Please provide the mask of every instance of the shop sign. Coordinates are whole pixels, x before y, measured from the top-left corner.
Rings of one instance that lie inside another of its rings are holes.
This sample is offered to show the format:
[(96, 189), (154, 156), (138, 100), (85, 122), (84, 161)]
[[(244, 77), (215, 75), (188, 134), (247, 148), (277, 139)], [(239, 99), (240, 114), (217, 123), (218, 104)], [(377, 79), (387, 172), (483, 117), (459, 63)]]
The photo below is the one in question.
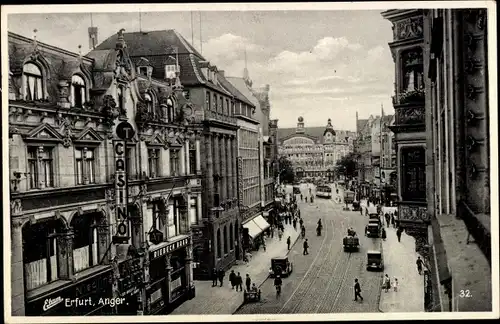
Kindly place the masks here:
[(139, 286), (143, 285), (143, 273), (142, 268), (140, 264), (140, 258), (135, 258), (124, 261), (119, 264), (119, 268), (120, 278), (118, 281), (118, 288), (122, 295), (127, 295), (133, 293), (138, 290)]
[(127, 182), (125, 150), (126, 142), (124, 141), (115, 141), (114, 145), (115, 159), (115, 182), (116, 202), (116, 206), (115, 208), (116, 212), (117, 232), (113, 238), (114, 244), (127, 243), (129, 239), (128, 216), (127, 206), (128, 198), (128, 194), (127, 190), (128, 186)]
[(189, 237), (181, 240), (173, 242), (163, 247), (156, 250), (150, 252), (150, 258), (151, 260), (165, 255), (165, 254), (173, 252), (173, 251), (189, 245), (190, 241)]

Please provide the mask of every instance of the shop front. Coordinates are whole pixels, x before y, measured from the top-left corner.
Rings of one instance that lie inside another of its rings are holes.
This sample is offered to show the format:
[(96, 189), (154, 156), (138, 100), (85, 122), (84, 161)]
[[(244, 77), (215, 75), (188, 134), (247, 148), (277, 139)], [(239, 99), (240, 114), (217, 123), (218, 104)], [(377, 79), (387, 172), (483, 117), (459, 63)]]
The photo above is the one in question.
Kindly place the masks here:
[(149, 251), (149, 258), (150, 262), (149, 266), (150, 284), (146, 292), (148, 314), (168, 314), (185, 300), (194, 298), (195, 291), (190, 278), (192, 275), (191, 263), (189, 261), (190, 238), (188, 237), (172, 242), (166, 242), (159, 244)]
[(265, 220), (261, 213), (255, 217), (247, 221), (242, 225), (243, 229), (243, 246), (246, 251), (254, 250), (258, 249), (262, 242), (262, 235), (269, 227), (270, 229), (270, 224)]
[(113, 277), (111, 267), (107, 266), (103, 266), (103, 270), (92, 274), (74, 283), (70, 282), (66, 285), (62, 284), (59, 288), (45, 294), (36, 297), (30, 300), (28, 295), (26, 303), (26, 316), (78, 316), (101, 315), (107, 315), (114, 314), (113, 308), (124, 301), (119, 298), (114, 298), (112, 293)]

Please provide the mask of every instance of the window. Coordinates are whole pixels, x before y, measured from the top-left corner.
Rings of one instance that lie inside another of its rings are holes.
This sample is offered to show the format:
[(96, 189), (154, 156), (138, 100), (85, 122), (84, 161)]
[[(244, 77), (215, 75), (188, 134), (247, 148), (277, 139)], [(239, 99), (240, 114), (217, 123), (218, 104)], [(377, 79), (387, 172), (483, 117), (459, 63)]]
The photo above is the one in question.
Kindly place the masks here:
[(23, 67), (24, 86), (25, 90), (24, 95), (26, 100), (37, 100), (44, 99), (43, 92), (43, 76), (41, 70), (38, 66), (33, 63), (26, 63)]
[(76, 179), (78, 185), (84, 184), (95, 183), (95, 168), (94, 149), (90, 149), (86, 147), (82, 148), (75, 148), (76, 170)]
[(152, 98), (150, 94), (146, 93), (144, 97), (145, 99), (147, 110), (150, 113), (154, 114), (154, 107)]
[(190, 224), (198, 224), (198, 220), (199, 216), (198, 213), (197, 198), (195, 197), (191, 197), (190, 200), (190, 205), (189, 209), (190, 217)]
[(196, 148), (194, 143), (190, 142), (189, 143), (189, 168), (188, 173), (191, 174), (195, 174), (196, 172)]
[(402, 158), (402, 196), (403, 200), (412, 201), (426, 200), (425, 167), (425, 149), (420, 147), (418, 148), (405, 148), (401, 150)]
[(81, 76), (77, 75), (73, 75), (72, 77), (71, 88), (71, 95), (72, 103), (73, 107), (77, 107), (81, 108), (85, 102), (86, 100), (86, 87), (84, 79)]
[(125, 110), (124, 94), (124, 90), (123, 86), (118, 86), (117, 91), (118, 102), (118, 106), (120, 114), (122, 114)]
[(24, 278), (26, 290), (31, 290), (53, 281), (57, 280), (59, 276), (58, 271), (57, 256), (58, 252), (57, 233), (61, 232), (62, 225), (60, 221), (50, 220), (38, 222), (34, 224), (27, 223), (22, 229)]
[(138, 72), (140, 75), (147, 76), (148, 74), (148, 67), (146, 66), (140, 66), (142, 67), (138, 67)]
[(151, 205), (151, 210), (152, 208), (151, 215), (151, 227), (146, 229), (147, 232), (151, 232), (153, 230), (158, 230), (162, 232), (163, 232), (165, 225), (166, 225), (162, 217), (160, 217), (162, 212), (161, 207), (161, 203), (158, 201), (153, 201)]
[(231, 105), (232, 105), (231, 109), (232, 113), (232, 115), (235, 115), (236, 114), (235, 107), (235, 102), (232, 102)]
[(166, 79), (174, 79), (176, 76), (176, 65), (166, 65), (165, 68), (165, 75)]
[(232, 224), (230, 224), (229, 231), (229, 242), (230, 250), (232, 251), (234, 248), (234, 237), (233, 228)]
[(213, 95), (212, 110), (215, 111), (217, 111), (217, 96), (218, 95), (214, 94)]
[(28, 155), (29, 175), (30, 179), (29, 188), (32, 189), (41, 189), (54, 186), (54, 165), (52, 153), (53, 149), (52, 147), (37, 146), (29, 146), (28, 149)]
[(159, 167), (160, 167), (159, 159), (160, 157), (160, 149), (148, 149), (148, 157), (149, 173), (149, 177), (152, 178), (158, 177), (160, 173)]
[(185, 99), (189, 100), (190, 98), (190, 92), (189, 90), (185, 90), (184, 89), (183, 94), (185, 98)]
[(219, 113), (220, 112), (222, 115), (223, 111), (223, 98), (221, 95), (219, 98), (219, 104), (217, 108)]
[(166, 122), (173, 122), (175, 117), (174, 106), (174, 102), (172, 98), (168, 98), (166, 104), (166, 109), (165, 114)]
[(229, 115), (230, 115), (230, 110), (229, 99), (226, 99), (226, 105), (224, 110), (224, 114)]
[(228, 252), (228, 243), (227, 238), (228, 240), (227, 231), (227, 226), (224, 226), (223, 234), (224, 238), (224, 254), (227, 254)]
[(180, 165), (179, 156), (180, 150), (178, 149), (171, 149), (170, 152), (170, 171), (171, 175), (175, 176), (179, 174), (180, 170)]
[(173, 200), (173, 224), (174, 228), (173, 235), (171, 236), (175, 236), (179, 235), (180, 231), (179, 216), (180, 216), (181, 206), (181, 202), (180, 198), (176, 197)]
[(209, 111), (211, 107), (211, 99), (210, 92), (207, 91), (206, 94), (206, 107)]
[(71, 222), (74, 233), (73, 244), (73, 259), (74, 271), (78, 272), (94, 266), (98, 264), (98, 239), (97, 224), (96, 220), (101, 216), (97, 213), (87, 213), (79, 216), (75, 216)]
[(221, 236), (220, 229), (217, 229), (217, 234), (216, 238), (217, 244), (216, 250), (217, 254), (217, 258), (220, 258), (221, 256)]

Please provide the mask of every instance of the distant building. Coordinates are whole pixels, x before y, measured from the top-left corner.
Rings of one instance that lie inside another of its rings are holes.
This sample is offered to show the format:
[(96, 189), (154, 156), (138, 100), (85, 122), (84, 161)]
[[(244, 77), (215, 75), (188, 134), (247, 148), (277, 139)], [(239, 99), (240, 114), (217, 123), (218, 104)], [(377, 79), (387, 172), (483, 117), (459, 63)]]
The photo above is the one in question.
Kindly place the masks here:
[(331, 119), (328, 119), (326, 127), (304, 127), (304, 117), (298, 117), (297, 128), (278, 128), (278, 149), (279, 155), (288, 157), (292, 164), (297, 177), (299, 178), (308, 177), (321, 177), (333, 180), (335, 166), (338, 160), (352, 152), (355, 135), (353, 131), (335, 130), (331, 123)]

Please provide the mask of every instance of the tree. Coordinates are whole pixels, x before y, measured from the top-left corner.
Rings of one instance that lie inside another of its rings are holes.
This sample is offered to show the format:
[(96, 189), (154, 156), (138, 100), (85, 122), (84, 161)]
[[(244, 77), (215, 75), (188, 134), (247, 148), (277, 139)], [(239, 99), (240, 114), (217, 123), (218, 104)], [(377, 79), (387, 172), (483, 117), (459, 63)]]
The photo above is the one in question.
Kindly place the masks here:
[(295, 176), (292, 164), (290, 160), (285, 156), (280, 156), (278, 161), (279, 169), (279, 178), (281, 183), (286, 183), (291, 184), (295, 181)]
[(346, 179), (351, 179), (356, 176), (356, 161), (355, 154), (353, 153), (349, 153), (349, 154), (345, 156), (338, 160), (336, 164), (335, 169), (336, 174), (340, 175), (344, 175)]

